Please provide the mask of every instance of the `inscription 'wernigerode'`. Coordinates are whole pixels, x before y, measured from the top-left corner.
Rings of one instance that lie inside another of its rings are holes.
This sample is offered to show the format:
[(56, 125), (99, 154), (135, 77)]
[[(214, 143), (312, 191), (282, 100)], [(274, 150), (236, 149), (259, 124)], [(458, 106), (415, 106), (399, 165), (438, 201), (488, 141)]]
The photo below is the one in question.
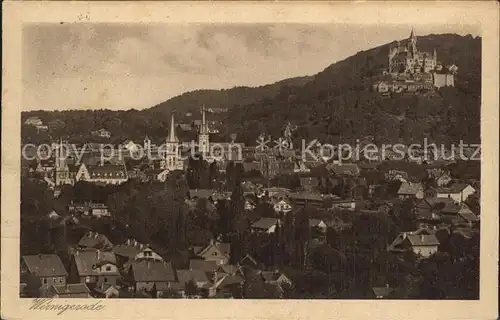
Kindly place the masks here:
[(33, 300), (31, 306), (28, 310), (52, 311), (56, 311), (58, 316), (69, 310), (76, 311), (101, 311), (106, 308), (100, 301), (90, 304), (82, 304), (60, 303), (54, 303), (54, 299), (43, 299), (39, 298)]

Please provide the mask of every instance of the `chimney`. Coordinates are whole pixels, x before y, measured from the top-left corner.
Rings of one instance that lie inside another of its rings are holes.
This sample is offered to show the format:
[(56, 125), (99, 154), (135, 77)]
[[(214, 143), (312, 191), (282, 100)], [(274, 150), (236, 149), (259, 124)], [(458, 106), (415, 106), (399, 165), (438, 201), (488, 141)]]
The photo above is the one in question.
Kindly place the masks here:
[(214, 271), (213, 282), (214, 284), (217, 283), (218, 279), (218, 275), (217, 271)]
[(100, 258), (100, 251), (98, 248), (96, 252), (97, 260), (101, 259)]
[(127, 240), (126, 244), (130, 246), (131, 244), (131, 239), (127, 239)]
[(215, 240), (216, 239), (212, 238), (210, 240), (210, 245), (214, 245), (215, 244)]
[(134, 247), (136, 247), (138, 243), (135, 239), (134, 242)]
[(404, 241), (407, 237), (407, 232), (403, 232), (403, 239)]
[(390, 284), (386, 283), (386, 288), (389, 289), (389, 285)]

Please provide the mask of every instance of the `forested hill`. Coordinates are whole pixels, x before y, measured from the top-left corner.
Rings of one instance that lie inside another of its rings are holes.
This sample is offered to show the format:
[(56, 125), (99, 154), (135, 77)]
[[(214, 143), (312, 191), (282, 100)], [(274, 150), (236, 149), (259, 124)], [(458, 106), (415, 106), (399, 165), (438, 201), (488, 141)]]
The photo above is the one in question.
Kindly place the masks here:
[(460, 140), (475, 142), (479, 142), (481, 75), (481, 39), (478, 37), (445, 34), (417, 37), (419, 50), (432, 52), (436, 47), (438, 58), (444, 65), (456, 64), (459, 68), (454, 88), (443, 88), (435, 95), (382, 97), (369, 89), (373, 76), (379, 75), (383, 69), (387, 68), (388, 48), (396, 42), (361, 52), (330, 66), (315, 76), (313, 80), (299, 88), (287, 88), (274, 98), (265, 100), (240, 108), (230, 110), (228, 117), (228, 131), (240, 132), (242, 140), (253, 141), (260, 132), (278, 135), (287, 121), (298, 126), (295, 138), (315, 138), (334, 143), (373, 135), (378, 142), (413, 141), (421, 141), (425, 136), (435, 141), (456, 142)]
[[(479, 142), (480, 126), (481, 58), (481, 39), (477, 37), (445, 34), (417, 37), (419, 50), (432, 52), (436, 47), (438, 58), (444, 65), (454, 64), (459, 67), (454, 88), (443, 88), (437, 94), (415, 95), (395, 95), (391, 97), (382, 97), (369, 89), (374, 77), (378, 75), (387, 65), (389, 44), (358, 53), (346, 59), (333, 64), (313, 77), (292, 78), (270, 85), (254, 88), (239, 87), (225, 90), (201, 90), (187, 93), (171, 99), (152, 108), (140, 111), (134, 110), (115, 112), (109, 110), (53, 112), (26, 112), (22, 114), (23, 121), (29, 116), (39, 116), (49, 127), (47, 138), (23, 126), (23, 142), (65, 136), (77, 142), (93, 140), (89, 132), (101, 128), (109, 130), (112, 135), (111, 142), (119, 143), (127, 139), (141, 142), (146, 134), (155, 140), (166, 138), (170, 120), (169, 113), (175, 110), (178, 115), (197, 110), (203, 104), (211, 108), (229, 108), (228, 113), (209, 116), (224, 122), (223, 130), (216, 139), (227, 139), (231, 133), (238, 133), (237, 140), (253, 145), (256, 138), (262, 131), (277, 136), (288, 121), (297, 126), (293, 138), (320, 139), (325, 142), (344, 142), (371, 135), (379, 142), (420, 141), (425, 137), (438, 142), (442, 141), (448, 143), (463, 140), (469, 143)], [(195, 113), (192, 118), (200, 118)]]
[(236, 106), (242, 106), (257, 102), (263, 99), (273, 98), (279, 93), (281, 88), (285, 86), (294, 87), (299, 87), (310, 81), (313, 77), (307, 76), (286, 79), (272, 84), (255, 87), (245, 87), (245, 86), (219, 90), (199, 90), (188, 92), (170, 99), (151, 108), (148, 111), (165, 114), (169, 114), (173, 112), (183, 113), (188, 112), (199, 112), (200, 106), (205, 105), (209, 108), (220, 108), (224, 109)]

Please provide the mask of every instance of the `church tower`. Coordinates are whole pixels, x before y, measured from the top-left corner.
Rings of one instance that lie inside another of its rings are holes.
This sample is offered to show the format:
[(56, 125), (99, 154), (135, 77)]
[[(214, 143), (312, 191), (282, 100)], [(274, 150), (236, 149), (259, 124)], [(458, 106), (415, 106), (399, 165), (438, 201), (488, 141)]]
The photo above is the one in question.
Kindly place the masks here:
[(205, 112), (205, 108), (203, 104), (202, 111), (202, 121), (199, 132), (198, 139), (198, 145), (199, 151), (202, 155), (204, 159), (208, 157), (209, 149), (209, 133), (208, 126), (206, 122)]
[(183, 163), (179, 161), (179, 141), (176, 135), (175, 130), (175, 123), (174, 116), (172, 113), (170, 131), (166, 141), (165, 148), (165, 162), (164, 169), (175, 170), (180, 169), (179, 166)]
[(62, 139), (60, 141), (56, 148), (55, 157), (56, 157), (55, 162), (55, 185), (60, 186), (58, 185), (69, 184), (70, 182), (70, 177), (69, 168), (66, 162), (67, 154), (65, 154)]
[(412, 28), (410, 36), (408, 40), (408, 42), (409, 50), (413, 57), (414, 58), (416, 57), (418, 52), (417, 47), (417, 40), (415, 36), (413, 28)]

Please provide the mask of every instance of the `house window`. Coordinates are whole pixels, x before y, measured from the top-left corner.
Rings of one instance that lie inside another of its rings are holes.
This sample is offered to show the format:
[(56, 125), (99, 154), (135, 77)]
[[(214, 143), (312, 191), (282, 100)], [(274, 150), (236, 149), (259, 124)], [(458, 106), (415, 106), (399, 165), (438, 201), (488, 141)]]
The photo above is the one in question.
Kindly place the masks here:
[(217, 252), (213, 252), (212, 254), (213, 256), (217, 256)]
[(48, 281), (47, 280), (49, 279), (43, 278), (41, 280), (42, 284), (47, 284)]
[(91, 282), (91, 278), (92, 277), (88, 276), (85, 278), (85, 282)]
[(106, 266), (106, 271), (111, 271), (111, 266)]
[(104, 282), (107, 282), (108, 280), (105, 276), (104, 278)]

